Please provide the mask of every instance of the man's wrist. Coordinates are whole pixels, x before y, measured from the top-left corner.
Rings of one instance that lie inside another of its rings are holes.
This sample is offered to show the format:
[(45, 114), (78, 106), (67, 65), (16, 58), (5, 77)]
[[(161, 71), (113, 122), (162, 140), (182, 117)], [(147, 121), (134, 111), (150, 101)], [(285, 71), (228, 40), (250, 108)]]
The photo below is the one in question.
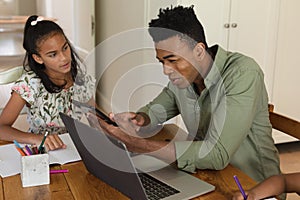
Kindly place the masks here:
[(146, 126), (150, 124), (150, 119), (148, 115), (146, 113), (142, 112), (137, 112), (136, 114), (141, 116), (143, 118), (144, 122), (142, 126)]

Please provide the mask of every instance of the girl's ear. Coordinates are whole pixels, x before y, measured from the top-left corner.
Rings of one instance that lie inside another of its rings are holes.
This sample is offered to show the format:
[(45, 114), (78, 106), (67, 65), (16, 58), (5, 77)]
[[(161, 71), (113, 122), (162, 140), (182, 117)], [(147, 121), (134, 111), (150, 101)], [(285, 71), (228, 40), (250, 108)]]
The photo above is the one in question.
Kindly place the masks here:
[(41, 64), (43, 64), (43, 60), (42, 59), (39, 55), (35, 54), (32, 54), (33, 59), (38, 63)]

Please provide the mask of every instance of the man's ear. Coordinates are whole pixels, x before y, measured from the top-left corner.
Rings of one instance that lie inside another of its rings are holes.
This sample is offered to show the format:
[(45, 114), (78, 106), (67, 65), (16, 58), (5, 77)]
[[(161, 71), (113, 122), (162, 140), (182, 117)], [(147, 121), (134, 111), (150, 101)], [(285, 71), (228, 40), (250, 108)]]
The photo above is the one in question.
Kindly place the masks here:
[(202, 60), (205, 54), (205, 46), (204, 44), (200, 42), (199, 44), (198, 42), (194, 48), (193, 52), (195, 57), (198, 59)]
[(35, 54), (32, 54), (33, 59), (38, 63), (41, 64), (43, 64), (43, 60), (42, 59), (39, 55)]

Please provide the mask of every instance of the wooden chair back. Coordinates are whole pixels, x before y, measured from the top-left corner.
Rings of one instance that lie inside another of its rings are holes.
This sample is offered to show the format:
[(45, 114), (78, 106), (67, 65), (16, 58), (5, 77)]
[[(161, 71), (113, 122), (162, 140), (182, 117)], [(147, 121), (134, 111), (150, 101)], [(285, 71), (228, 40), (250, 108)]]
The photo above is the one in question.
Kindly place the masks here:
[(286, 116), (274, 112), (274, 105), (270, 104), (269, 105), (269, 117), (273, 128), (291, 136), (292, 136), (300, 140), (300, 122), (296, 120), (290, 118)]

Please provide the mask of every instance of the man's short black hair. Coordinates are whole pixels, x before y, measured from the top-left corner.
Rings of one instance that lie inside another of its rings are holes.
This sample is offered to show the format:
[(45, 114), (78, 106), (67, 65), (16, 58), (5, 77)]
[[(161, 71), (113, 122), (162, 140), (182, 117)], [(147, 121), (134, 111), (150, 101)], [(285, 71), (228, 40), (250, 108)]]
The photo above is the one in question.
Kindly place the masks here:
[(149, 32), (154, 42), (158, 42), (169, 38), (177, 35), (182, 38), (187, 40), (193, 48), (197, 43), (201, 42), (207, 47), (204, 30), (200, 22), (197, 18), (194, 11), (193, 6), (187, 7), (180, 6), (174, 7), (171, 6), (170, 8), (160, 9), (157, 19), (152, 19), (149, 24)]

